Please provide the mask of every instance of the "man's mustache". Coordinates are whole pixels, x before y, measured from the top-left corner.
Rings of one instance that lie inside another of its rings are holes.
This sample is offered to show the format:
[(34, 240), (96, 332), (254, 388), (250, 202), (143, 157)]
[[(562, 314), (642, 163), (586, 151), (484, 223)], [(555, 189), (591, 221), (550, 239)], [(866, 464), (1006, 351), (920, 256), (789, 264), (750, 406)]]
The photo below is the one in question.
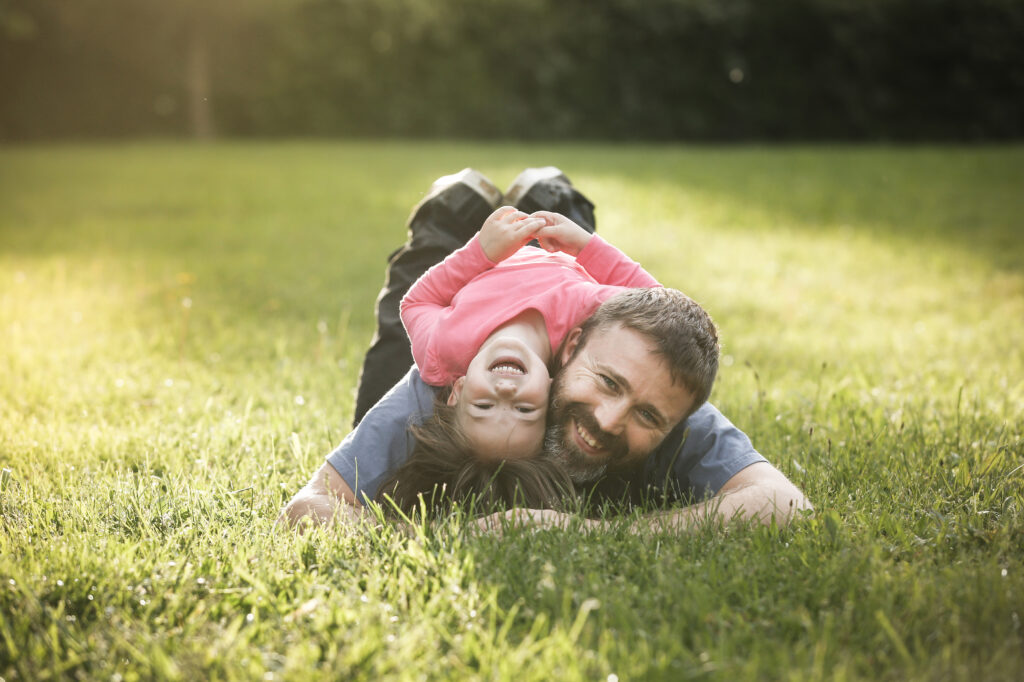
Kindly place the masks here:
[(628, 449), (627, 444), (624, 437), (608, 433), (601, 428), (593, 414), (586, 406), (580, 403), (569, 403), (561, 409), (556, 410), (559, 414), (559, 422), (568, 428), (568, 421), (567, 417), (572, 419), (585, 430), (592, 439), (597, 442), (599, 448), (607, 453), (606, 463), (613, 464), (624, 458)]

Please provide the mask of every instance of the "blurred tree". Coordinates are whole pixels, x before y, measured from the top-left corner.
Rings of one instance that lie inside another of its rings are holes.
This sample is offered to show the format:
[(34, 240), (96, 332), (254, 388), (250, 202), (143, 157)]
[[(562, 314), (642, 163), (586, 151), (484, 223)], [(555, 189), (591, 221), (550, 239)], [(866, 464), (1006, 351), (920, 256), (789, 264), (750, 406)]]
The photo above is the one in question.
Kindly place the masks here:
[(212, 4), (197, 0), (0, 0), (0, 139), (77, 135), (188, 134), (194, 136), (268, 134), (397, 135), (464, 137), (623, 139), (1004, 139), (1024, 136), (1024, 1), (1011, 0), (671, 0), (221, 0)]
[(10, 96), (0, 103), (0, 136), (9, 136), (38, 129), (57, 134), (76, 134), (152, 132), (185, 132), (197, 138), (213, 137), (217, 128), (214, 104), (220, 89), (231, 90), (236, 77), (230, 68), (219, 69), (220, 62), (234, 66), (246, 62), (246, 55), (258, 54), (259, 45), (247, 44), (247, 37), (274, 22), (284, 23), (305, 0), (219, 0), (215, 3), (191, 0), (166, 3), (155, 0), (0, 0), (0, 84)]
[[(248, 34), (257, 31), (259, 26), (271, 20), (286, 21), (308, 0), (219, 0), (212, 2), (205, 0), (177, 0), (173, 2), (148, 1), (143, 2), (155, 23), (171, 27), (172, 33), (177, 36), (176, 45), (180, 58), (182, 83), (187, 101), (188, 126), (192, 136), (203, 140), (215, 136), (214, 94), (218, 89), (213, 82), (215, 71), (213, 60), (217, 58), (229, 59), (228, 53), (234, 50), (247, 51), (258, 49), (258, 45), (246, 45)], [(214, 51), (214, 44), (221, 48), (220, 54)]]

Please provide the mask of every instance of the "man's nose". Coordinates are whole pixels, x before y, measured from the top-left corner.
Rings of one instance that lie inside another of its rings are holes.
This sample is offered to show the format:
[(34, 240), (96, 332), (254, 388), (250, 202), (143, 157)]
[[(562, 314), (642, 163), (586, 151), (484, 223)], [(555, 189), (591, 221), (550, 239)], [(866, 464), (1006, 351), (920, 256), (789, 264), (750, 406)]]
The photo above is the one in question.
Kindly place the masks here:
[(623, 430), (628, 413), (629, 407), (625, 400), (606, 399), (600, 402), (594, 409), (594, 416), (598, 424), (603, 431), (613, 434), (619, 434)]

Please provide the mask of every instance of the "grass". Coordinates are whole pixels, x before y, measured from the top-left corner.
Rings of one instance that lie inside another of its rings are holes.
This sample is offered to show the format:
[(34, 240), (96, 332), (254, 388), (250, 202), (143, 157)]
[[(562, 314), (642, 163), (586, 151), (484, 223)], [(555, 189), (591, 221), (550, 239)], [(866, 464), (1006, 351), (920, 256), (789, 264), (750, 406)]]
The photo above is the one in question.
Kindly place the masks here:
[[(4, 679), (447, 679), (1017, 679), (1024, 668), (1024, 443), (1024, 204), (1024, 148), (636, 147), (313, 141), (200, 145), (157, 143), (0, 147), (0, 676)], [(372, 306), (387, 255), (404, 237), (403, 220), (434, 177), (473, 164), (504, 185), (525, 165), (560, 164), (598, 205), (599, 230), (665, 282), (697, 297), (717, 319), (723, 339), (723, 368), (712, 399), (815, 503), (818, 513), (787, 528), (704, 528), (684, 537), (613, 532), (511, 532), (502, 538), (466, 536), (461, 517), (406, 537), (388, 528), (294, 535), (272, 527), (279, 510), (347, 431), (360, 359), (372, 332)]]

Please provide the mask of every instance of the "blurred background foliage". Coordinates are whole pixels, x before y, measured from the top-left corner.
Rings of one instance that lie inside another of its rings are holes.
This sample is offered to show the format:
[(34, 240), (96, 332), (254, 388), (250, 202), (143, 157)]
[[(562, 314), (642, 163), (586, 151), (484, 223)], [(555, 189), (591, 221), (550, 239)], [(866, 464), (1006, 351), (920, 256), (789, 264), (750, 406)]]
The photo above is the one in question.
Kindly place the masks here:
[(1024, 134), (1024, 2), (1017, 0), (448, 0), (0, 0), (0, 140), (153, 135), (210, 137), (215, 136), (326, 135), (541, 139), (706, 140), (1006, 140)]

